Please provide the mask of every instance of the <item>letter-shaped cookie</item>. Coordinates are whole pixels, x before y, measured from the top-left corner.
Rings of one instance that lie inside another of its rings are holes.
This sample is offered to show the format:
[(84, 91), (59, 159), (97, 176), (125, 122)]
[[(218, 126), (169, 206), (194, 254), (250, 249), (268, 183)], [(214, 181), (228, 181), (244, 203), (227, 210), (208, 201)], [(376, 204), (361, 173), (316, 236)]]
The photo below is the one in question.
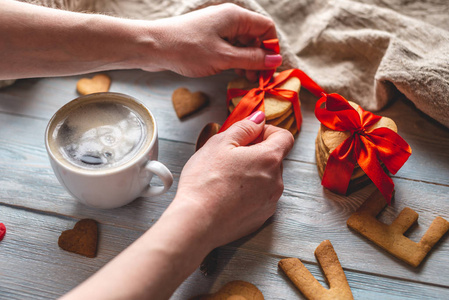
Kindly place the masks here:
[(353, 213), (347, 221), (348, 226), (393, 255), (414, 267), (418, 266), (430, 250), (449, 229), (449, 222), (440, 217), (436, 217), (418, 244), (403, 235), (418, 219), (418, 214), (412, 209), (407, 207), (403, 209), (395, 220), (389, 225), (383, 223), (376, 219), (376, 216), (384, 209), (387, 204), (381, 193), (377, 189), (359, 208), (356, 212)]
[(315, 249), (315, 255), (324, 273), (326, 279), (331, 289), (327, 289), (320, 284), (310, 272), (302, 263), (298, 258), (287, 258), (279, 261), (279, 266), (289, 278), (307, 299), (319, 299), (323, 300), (328, 299), (353, 299), (353, 296), (343, 270), (339, 261), (336, 253), (330, 241), (325, 240)]

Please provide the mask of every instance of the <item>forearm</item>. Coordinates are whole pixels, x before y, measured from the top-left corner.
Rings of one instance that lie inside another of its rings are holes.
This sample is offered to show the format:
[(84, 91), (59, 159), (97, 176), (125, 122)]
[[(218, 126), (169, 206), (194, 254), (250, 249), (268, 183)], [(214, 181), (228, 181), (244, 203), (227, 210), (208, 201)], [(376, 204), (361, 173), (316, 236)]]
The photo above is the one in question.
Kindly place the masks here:
[[(274, 24), (270, 19), (232, 4), (215, 5), (183, 15), (165, 19), (151, 21), (123, 19), (95, 14), (78, 13), (46, 8), (10, 0), (0, 0), (0, 79), (12, 79), (28, 77), (42, 77), (70, 75), (114, 69), (129, 69), (138, 68), (148, 71), (170, 70), (185, 76), (194, 77), (209, 76), (231, 68), (250, 70), (247, 76), (255, 79), (255, 71), (275, 68), (281, 64), (282, 57), (261, 49), (259, 45), (261, 41), (277, 37)], [(237, 42), (248, 41), (247, 47), (233, 46)]]
[(149, 60), (152, 56), (154, 42), (147, 22), (122, 19), (102, 15), (77, 13), (53, 9), (8, 0), (1, 3), (0, 14), (0, 79), (12, 79), (26, 77), (36, 77), (68, 75), (113, 69), (138, 68), (138, 62), (144, 54)]
[(200, 209), (181, 205), (169, 207), (159, 221), (133, 244), (84, 283), (66, 295), (64, 299), (168, 299), (180, 284), (198, 267), (202, 260), (215, 245), (211, 244), (211, 240), (207, 233), (208, 225)]

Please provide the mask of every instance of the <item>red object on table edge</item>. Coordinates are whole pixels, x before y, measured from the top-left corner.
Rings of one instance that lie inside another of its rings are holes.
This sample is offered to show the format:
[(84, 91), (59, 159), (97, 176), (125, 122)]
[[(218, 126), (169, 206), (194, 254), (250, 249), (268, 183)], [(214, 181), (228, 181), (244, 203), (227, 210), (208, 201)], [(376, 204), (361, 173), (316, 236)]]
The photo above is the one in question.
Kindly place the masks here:
[(6, 233), (6, 228), (4, 224), (2, 223), (0, 223), (0, 242), (3, 239)]

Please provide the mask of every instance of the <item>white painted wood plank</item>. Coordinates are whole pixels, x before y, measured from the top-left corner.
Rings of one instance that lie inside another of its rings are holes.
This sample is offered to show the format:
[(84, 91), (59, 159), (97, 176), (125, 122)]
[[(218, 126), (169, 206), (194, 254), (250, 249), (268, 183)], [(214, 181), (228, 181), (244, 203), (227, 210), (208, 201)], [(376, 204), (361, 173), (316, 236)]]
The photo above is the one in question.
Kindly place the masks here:
[[(340, 259), (348, 268), (366, 272), (375, 272), (379, 274), (444, 285), (449, 278), (449, 273), (445, 266), (449, 265), (448, 255), (449, 247), (449, 234), (445, 235), (429, 254), (428, 258), (416, 269), (395, 258), (348, 228), (346, 222), (350, 215), (375, 189), (372, 185), (348, 197), (338, 196), (326, 190), (321, 188), (314, 169), (307, 169), (307, 165), (293, 166), (288, 162), (284, 166), (285, 191), (280, 201), (275, 215), (255, 237), (246, 241), (237, 243), (243, 248), (260, 251), (282, 256), (291, 256), (298, 252), (309, 262), (314, 260), (313, 252), (316, 247), (316, 242), (330, 239), (339, 254)], [(384, 222), (389, 224), (406, 205), (419, 213), (418, 225), (409, 233), (409, 237), (416, 242), (419, 241), (435, 217), (439, 215), (449, 221), (448, 187), (436, 186), (405, 180), (395, 179), (396, 187), (396, 200), (393, 206), (387, 208), (380, 218)], [(297, 172), (299, 167), (303, 168), (301, 172)]]
[[(235, 280), (242, 280), (250, 282), (257, 286), (264, 295), (265, 299), (306, 299), (302, 295), (277, 266), (278, 261), (284, 257), (275, 257), (258, 252), (239, 249), (224, 248), (219, 251), (221, 259), (218, 263), (219, 274), (209, 277), (204, 277), (198, 270), (187, 279), (171, 299), (187, 299), (192, 296), (215, 292), (228, 282)], [(374, 300), (383, 299), (446, 299), (449, 295), (449, 288), (430, 286), (407, 281), (398, 280), (393, 278), (375, 276), (348, 270), (343, 266), (348, 282), (355, 299), (370, 299)], [(302, 262), (324, 287), (329, 288), (315, 259), (310, 263)]]
[[(53, 299), (65, 293), (83, 281), (109, 261), (141, 235), (142, 231), (117, 227), (105, 224), (99, 224), (99, 240), (97, 257), (92, 259), (64, 251), (57, 246), (57, 239), (63, 230), (72, 229), (77, 219), (42, 214), (0, 205), (0, 215), (8, 230), (6, 237), (0, 244), (1, 249), (0, 254), (0, 294), (3, 299)], [(218, 272), (213, 276), (205, 278), (198, 270), (177, 290), (172, 299), (186, 299), (197, 294), (213, 292), (229, 281), (238, 279), (248, 281), (256, 285), (263, 293), (266, 299), (304, 299), (276, 266), (280, 258), (259, 252), (223, 246), (220, 250)], [(438, 287), (356, 272), (347, 269), (343, 263), (348, 282), (356, 299), (403, 299), (444, 298), (448, 296), (448, 288)], [(320, 282), (326, 286), (325, 281), (316, 261), (304, 264)], [(339, 249), (335, 250), (340, 257)]]
[[(346, 226), (346, 219), (373, 190), (372, 186), (348, 197), (339, 196), (322, 189), (314, 164), (287, 160), (284, 165), (285, 192), (279, 204), (277, 213), (270, 223), (249, 240), (237, 242), (244, 248), (284, 256), (290, 256), (304, 253), (304, 260), (313, 261), (313, 252), (317, 242), (327, 239), (335, 240), (336, 247), (350, 245), (354, 251), (341, 253), (341, 257), (349, 268), (365, 272), (376, 273), (444, 285), (449, 281), (449, 270), (441, 270), (441, 266), (449, 265), (449, 247), (446, 236), (431, 254), (431, 258), (417, 271), (400, 262), (349, 230)], [(1, 131), (0, 140), (0, 184), (0, 198), (3, 203), (26, 207), (35, 210), (77, 218), (92, 217), (103, 223), (125, 228), (145, 230), (156, 221), (173, 198), (175, 193), (179, 174), (188, 157), (193, 153), (193, 145), (166, 141), (161, 141), (160, 160), (169, 163), (169, 167), (175, 174), (175, 184), (167, 194), (150, 199), (140, 199), (125, 207), (110, 211), (95, 210), (76, 203), (61, 187), (54, 176), (43, 148), (43, 140), (37, 138), (32, 132), (44, 129), (46, 121), (0, 114)], [(397, 200), (395, 206), (387, 209), (386, 217), (396, 216), (404, 205), (409, 205), (420, 214), (420, 225), (412, 237), (420, 238), (437, 213), (449, 220), (449, 209), (447, 199), (449, 187), (403, 180), (398, 178), (395, 182), (397, 186)], [(4, 132), (17, 132), (19, 135), (9, 135)]]
[[(171, 170), (175, 178), (174, 184), (166, 194), (157, 197), (135, 200), (132, 205), (112, 210), (102, 210), (92, 209), (78, 203), (64, 190), (57, 180), (51, 168), (45, 149), (43, 135), (46, 125), (46, 121), (15, 116), (0, 114), (0, 202), (77, 218), (84, 215), (93, 216), (98, 216), (99, 221), (126, 227), (140, 228), (144, 230), (156, 221), (174, 197), (180, 172), (185, 163), (194, 151), (194, 146), (188, 144), (171, 142), (162, 140), (159, 145), (159, 160)], [(157, 177), (153, 179), (155, 184), (161, 184)], [(43, 133), (37, 135), (37, 131)]]
[(57, 242), (62, 231), (71, 229), (78, 220), (61, 216), (57, 217), (43, 214), (37, 214), (30, 211), (0, 205), (0, 218), (7, 228), (6, 236), (0, 243), (0, 299), (55, 299), (79, 284), (104, 265), (140, 236), (143, 232), (99, 224), (99, 231), (98, 252), (96, 258), (89, 258), (65, 251), (59, 248)]
[[(220, 75), (197, 79), (187, 78), (168, 72), (150, 73), (135, 71), (112, 71), (107, 73), (112, 79), (110, 91), (124, 93), (134, 97), (148, 106), (155, 116), (160, 128), (159, 133), (161, 138), (194, 143), (198, 134), (207, 122), (223, 122), (226, 117), (226, 83), (235, 77), (234, 73), (226, 72)], [(79, 96), (76, 91), (76, 82), (83, 77), (92, 77), (93, 73), (82, 76), (78, 76), (38, 79), (28, 79), (20, 80), (12, 86), (4, 89), (0, 89), (0, 111), (36, 117), (47, 120), (64, 104)], [(202, 91), (210, 97), (210, 105), (193, 115), (182, 120), (178, 119), (173, 109), (171, 98), (172, 92), (179, 87), (188, 87), (192, 92)]]
[[(147, 105), (153, 112), (159, 124), (159, 133), (161, 138), (165, 139), (195, 143), (197, 137), (204, 125), (210, 122), (216, 122), (221, 123), (225, 120), (227, 112), (225, 105), (227, 82), (235, 77), (234, 73), (230, 71), (214, 76), (196, 79), (186, 78), (169, 72), (151, 73), (135, 70), (127, 71), (113, 71), (107, 72), (112, 78), (111, 91), (126, 93), (139, 99)], [(409, 160), (398, 173), (398, 177), (449, 185), (449, 154), (446, 150), (449, 146), (449, 130), (442, 126), (431, 121), (410, 104), (402, 100), (398, 100), (378, 114), (390, 117), (397, 123), (401, 136), (412, 146), (413, 154)], [(83, 76), (20, 80), (13, 86), (0, 90), (0, 111), (31, 116), (47, 120), (54, 114), (59, 107), (78, 96), (75, 90), (77, 80)], [(318, 129), (319, 123), (314, 114), (314, 106), (316, 99), (307, 92), (302, 90), (301, 95), (304, 122), (294, 148), (290, 154), (289, 159), (312, 163), (315, 163), (314, 142)], [(181, 85), (195, 91), (200, 90), (209, 95), (211, 101), (209, 106), (196, 114), (181, 121), (177, 117), (172, 107), (171, 98), (172, 91)], [(91, 77), (92, 73), (84, 76)]]
[[(21, 206), (53, 215), (75, 218), (94, 217), (105, 225), (125, 229), (144, 231), (155, 222), (174, 196), (178, 177), (183, 165), (193, 152), (193, 145), (200, 130), (207, 122), (216, 121), (221, 122), (226, 117), (224, 101), (226, 84), (234, 75), (230, 72), (205, 79), (189, 79), (169, 73), (150, 74), (139, 71), (118, 71), (109, 73), (114, 78), (111, 91), (124, 92), (143, 100), (155, 113), (160, 125), (160, 158), (175, 174), (175, 184), (168, 194), (148, 200), (138, 200), (123, 208), (111, 211), (99, 211), (76, 204), (57, 182), (51, 170), (46, 156), (43, 138), (46, 123), (53, 113), (66, 102), (77, 96), (74, 87), (80, 76), (60, 78), (21, 80), (17, 85), (0, 91), (0, 111), (11, 113), (15, 115), (0, 114), (0, 202)], [(345, 223), (347, 218), (374, 188), (369, 187), (348, 197), (337, 196), (321, 188), (314, 163), (314, 144), (318, 123), (313, 114), (314, 99), (308, 100), (303, 96), (304, 125), (294, 148), (285, 164), (285, 174), (286, 190), (281, 200), (275, 217), (255, 235), (232, 244), (243, 248), (235, 252), (256, 252), (262, 255), (297, 256), (314, 265), (313, 251), (322, 239), (331, 239), (344, 266), (355, 273), (363, 272), (374, 273), (421, 282), (430, 282), (447, 287), (449, 277), (447, 269), (449, 253), (447, 234), (430, 254), (421, 267), (415, 270), (379, 249), (348, 229)], [(387, 210), (380, 218), (390, 222), (406, 204), (420, 213), (419, 226), (409, 235), (417, 242), (437, 214), (449, 219), (447, 200), (449, 176), (449, 131), (421, 116), (415, 109), (401, 101), (397, 101), (382, 114), (393, 118), (398, 124), (400, 133), (410, 144), (415, 152), (394, 180), (397, 187), (397, 200), (395, 205)], [(171, 106), (171, 91), (180, 86), (185, 86), (193, 90), (203, 90), (211, 96), (211, 105), (199, 113), (183, 121), (178, 120)], [(389, 280), (356, 278), (358, 288), (364, 289), (367, 281), (373, 281), (373, 286), (389, 286)], [(443, 298), (441, 292), (434, 293), (426, 286), (423, 291), (428, 297)], [(236, 259), (235, 268), (226, 273), (230, 281), (243, 261)], [(368, 289), (361, 299), (374, 299), (379, 295)], [(44, 263), (34, 261), (27, 270), (29, 275)], [(36, 287), (34, 293), (45, 296), (46, 288)], [(198, 291), (198, 285), (195, 280), (191, 282), (191, 289)], [(400, 179), (402, 178), (438, 183), (430, 184)], [(257, 280), (264, 284), (266, 276), (256, 275)], [(17, 279), (23, 290), (29, 287)], [(400, 292), (379, 298), (396, 297)], [(17, 115), (27, 115), (33, 118), (24, 118)], [(348, 244), (354, 250), (348, 253)], [(169, 140), (186, 142), (189, 144), (173, 142)], [(0, 296), (4, 293), (0, 283)]]

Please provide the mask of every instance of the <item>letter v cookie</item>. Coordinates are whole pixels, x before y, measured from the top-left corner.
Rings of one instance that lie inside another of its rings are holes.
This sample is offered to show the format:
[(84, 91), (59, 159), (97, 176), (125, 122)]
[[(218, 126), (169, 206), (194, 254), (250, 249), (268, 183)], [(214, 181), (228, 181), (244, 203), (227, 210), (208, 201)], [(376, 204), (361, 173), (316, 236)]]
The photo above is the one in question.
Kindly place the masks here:
[(345, 275), (332, 244), (329, 240), (325, 240), (315, 249), (315, 255), (324, 273), (326, 279), (329, 284), (330, 290), (323, 287), (303, 264), (298, 258), (288, 258), (280, 260), (278, 265), (307, 299), (319, 299), (323, 300), (330, 299), (354, 299)]
[(431, 249), (438, 241), (449, 229), (449, 222), (440, 217), (436, 217), (420, 241), (416, 243), (403, 235), (418, 219), (418, 213), (407, 207), (403, 209), (395, 220), (389, 225), (383, 223), (376, 219), (376, 216), (384, 209), (387, 204), (381, 193), (377, 189), (359, 208), (357, 211), (353, 213), (347, 221), (347, 226), (359, 233), (393, 255), (414, 267), (419, 265)]

